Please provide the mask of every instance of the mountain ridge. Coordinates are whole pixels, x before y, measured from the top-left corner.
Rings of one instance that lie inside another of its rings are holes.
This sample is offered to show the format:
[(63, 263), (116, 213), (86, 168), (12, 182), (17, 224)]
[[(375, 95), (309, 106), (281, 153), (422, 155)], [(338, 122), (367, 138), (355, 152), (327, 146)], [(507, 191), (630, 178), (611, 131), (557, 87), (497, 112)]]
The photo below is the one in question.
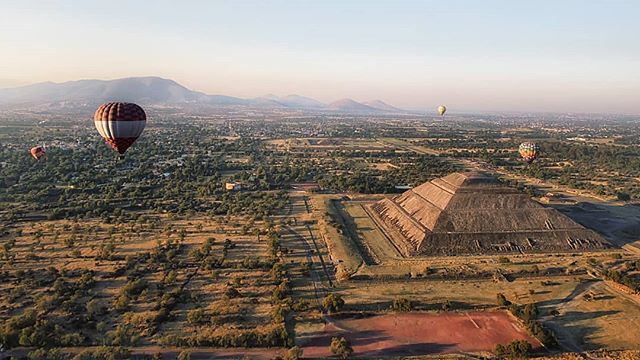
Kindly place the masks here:
[(358, 112), (375, 112), (380, 110), (348, 98), (344, 98), (335, 101), (327, 105), (329, 108), (335, 110), (349, 111)]
[(275, 109), (273, 108), (354, 112), (387, 112), (407, 113), (408, 111), (396, 108), (379, 100), (374, 100), (369, 102), (373, 106), (350, 99), (341, 99), (328, 104), (323, 103), (315, 99), (295, 94), (286, 95), (281, 97), (273, 94), (269, 94), (256, 98), (249, 99), (217, 94), (212, 95), (189, 89), (173, 80), (154, 76), (130, 77), (110, 80), (90, 79), (75, 80), (57, 83), (49, 81), (27, 85), (0, 89), (0, 106), (22, 106), (56, 104), (87, 104), (91, 105), (111, 101), (125, 101), (151, 105), (162, 104), (186, 105), (191, 104), (225, 106), (242, 106)]
[(376, 109), (394, 112), (404, 112), (407, 110), (403, 110), (393, 106), (381, 100), (373, 100), (362, 102), (362, 104), (363, 104)]

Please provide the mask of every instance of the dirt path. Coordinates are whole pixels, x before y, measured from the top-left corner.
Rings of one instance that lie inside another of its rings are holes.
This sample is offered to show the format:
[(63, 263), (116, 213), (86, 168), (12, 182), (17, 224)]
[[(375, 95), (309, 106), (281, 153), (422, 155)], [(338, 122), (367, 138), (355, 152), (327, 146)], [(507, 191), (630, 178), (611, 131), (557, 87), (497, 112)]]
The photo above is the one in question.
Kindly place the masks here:
[[(322, 299), (328, 293), (322, 281), (320, 271), (318, 268), (318, 262), (314, 260), (314, 255), (312, 249), (314, 249), (313, 244), (311, 244), (309, 240), (289, 226), (284, 227), (285, 233), (284, 235), (288, 235), (293, 237), (302, 244), (304, 244), (307, 262), (313, 264), (311, 265), (310, 276), (311, 282), (313, 287), (317, 305), (321, 309)], [(322, 268), (321, 264), (319, 268)]]
[[(311, 264), (310, 275), (310, 282), (313, 287), (317, 306), (321, 309), (322, 300), (328, 293), (328, 289), (333, 287), (332, 277), (322, 254), (320, 247), (317, 242), (318, 240), (310, 224), (305, 224), (301, 221), (298, 221), (296, 226), (287, 225), (283, 227), (284, 231), (283, 235), (291, 237), (295, 241), (303, 246), (307, 262)], [(292, 199), (292, 207), (293, 206), (304, 208), (307, 214), (311, 213), (310, 203), (306, 195)], [(294, 200), (297, 204), (293, 204)]]

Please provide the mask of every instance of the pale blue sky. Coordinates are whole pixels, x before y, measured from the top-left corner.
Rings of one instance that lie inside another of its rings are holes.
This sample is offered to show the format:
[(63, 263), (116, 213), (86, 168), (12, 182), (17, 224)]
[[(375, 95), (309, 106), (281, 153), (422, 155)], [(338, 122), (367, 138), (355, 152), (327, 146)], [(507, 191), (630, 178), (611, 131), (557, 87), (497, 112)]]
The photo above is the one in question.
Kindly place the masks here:
[(401, 107), (430, 107), (443, 102), (451, 109), (472, 110), (519, 110), (640, 113), (640, 0), (571, 0), (325, 1), (24, 1), (0, 0), (0, 87), (33, 82), (154, 75), (173, 79), (194, 90), (245, 97), (253, 97), (271, 93), (282, 95), (296, 93), (328, 101), (346, 97), (362, 100), (378, 98)]

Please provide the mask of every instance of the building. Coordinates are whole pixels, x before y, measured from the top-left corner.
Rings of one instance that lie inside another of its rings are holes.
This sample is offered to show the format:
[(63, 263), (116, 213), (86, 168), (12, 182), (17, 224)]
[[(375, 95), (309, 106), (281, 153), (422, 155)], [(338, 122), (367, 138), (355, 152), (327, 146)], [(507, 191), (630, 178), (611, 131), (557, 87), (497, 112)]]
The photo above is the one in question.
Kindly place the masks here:
[(225, 184), (225, 189), (228, 191), (238, 191), (242, 189), (242, 187), (241, 183), (237, 182), (228, 182), (226, 183)]

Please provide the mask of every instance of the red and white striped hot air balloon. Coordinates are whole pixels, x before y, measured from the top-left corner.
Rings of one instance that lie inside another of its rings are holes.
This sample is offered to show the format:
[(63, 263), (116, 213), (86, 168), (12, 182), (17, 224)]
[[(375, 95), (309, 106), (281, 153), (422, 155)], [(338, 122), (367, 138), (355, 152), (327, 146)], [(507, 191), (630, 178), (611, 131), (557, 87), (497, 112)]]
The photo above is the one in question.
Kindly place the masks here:
[(36, 146), (30, 149), (30, 154), (37, 160), (39, 160), (45, 155), (45, 151), (43, 147), (41, 146)]
[(123, 158), (126, 151), (137, 139), (143, 131), (146, 124), (146, 115), (143, 109), (135, 103), (112, 102), (101, 105), (96, 111), (94, 117), (94, 123), (97, 129), (100, 134), (110, 146), (120, 154), (120, 158)]

